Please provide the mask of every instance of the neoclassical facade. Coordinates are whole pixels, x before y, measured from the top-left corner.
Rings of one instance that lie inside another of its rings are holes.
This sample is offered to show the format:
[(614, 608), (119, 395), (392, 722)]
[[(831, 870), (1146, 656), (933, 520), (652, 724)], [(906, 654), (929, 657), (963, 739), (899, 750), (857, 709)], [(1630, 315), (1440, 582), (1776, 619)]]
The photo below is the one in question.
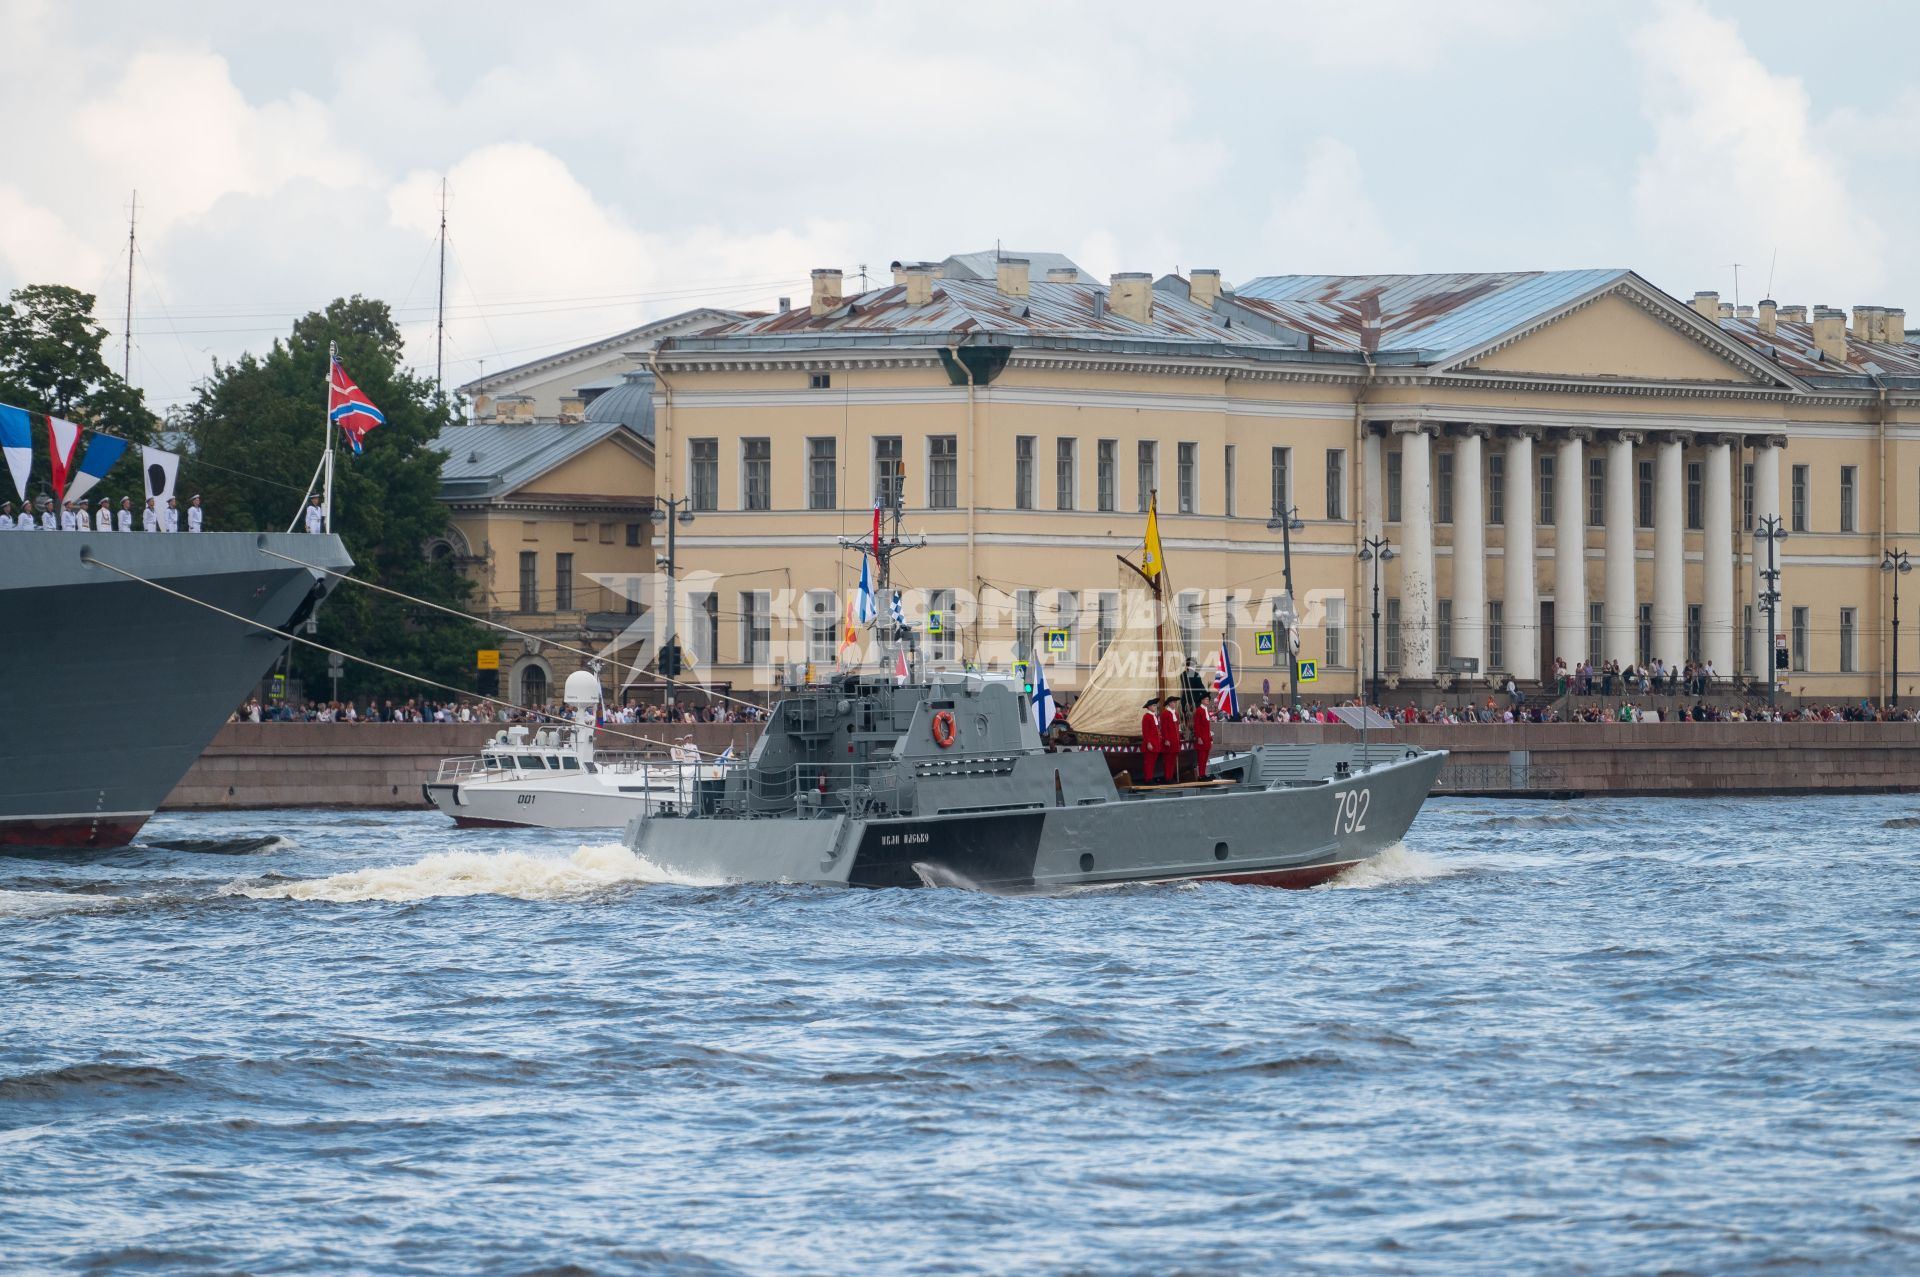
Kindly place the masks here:
[[(810, 304), (667, 339), (653, 353), (659, 490), (689, 498), (699, 519), (680, 536), (684, 607), (678, 627), (735, 687), (764, 686), (779, 665), (833, 663), (860, 557), (844, 545), (869, 530), (875, 501), (901, 500), (904, 532), (926, 544), (900, 561), (906, 608), (922, 619), (931, 658), (993, 666), (1023, 655), (1041, 629), (1067, 637), (1047, 658), (1049, 681), (1069, 690), (1095, 663), (1119, 615), (1113, 556), (1137, 546), (1151, 493), (1195, 651), (1234, 645), (1244, 692), (1287, 686), (1281, 509), (1288, 510), (1299, 654), (1318, 666), (1308, 698), (1352, 695), (1377, 659), (1396, 687), (1454, 694), (1505, 673), (1532, 683), (1555, 659), (1710, 661), (1721, 675), (1761, 677), (1778, 634), (1790, 652), (1784, 690), (1814, 699), (1886, 695), (1894, 659), (1886, 551), (1920, 544), (1920, 361), (1898, 310), (1727, 306), (1709, 293), (1681, 303), (1627, 270), (1348, 277), (1270, 276), (1229, 289), (1215, 272), (1116, 275), (1104, 286), (1057, 264), (1038, 278), (1025, 258), (1007, 256), (985, 271), (899, 263), (891, 285), (847, 296), (836, 271), (815, 272)], [(1780, 569), (1777, 627), (1760, 604), (1770, 548)], [(1920, 667), (1912, 625), (1902, 630), (1901, 691)], [(1760, 537), (1775, 519), (1787, 538)], [(1362, 550), (1385, 541), (1384, 563)]]

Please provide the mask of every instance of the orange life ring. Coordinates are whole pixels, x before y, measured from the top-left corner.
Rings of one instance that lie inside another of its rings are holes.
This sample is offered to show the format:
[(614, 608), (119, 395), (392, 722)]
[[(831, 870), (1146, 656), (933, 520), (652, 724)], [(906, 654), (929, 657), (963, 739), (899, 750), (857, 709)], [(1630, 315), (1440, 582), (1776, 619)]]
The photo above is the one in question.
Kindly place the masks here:
[(942, 749), (951, 747), (956, 737), (956, 728), (953, 714), (946, 710), (940, 710), (933, 715), (931, 728), (932, 740)]

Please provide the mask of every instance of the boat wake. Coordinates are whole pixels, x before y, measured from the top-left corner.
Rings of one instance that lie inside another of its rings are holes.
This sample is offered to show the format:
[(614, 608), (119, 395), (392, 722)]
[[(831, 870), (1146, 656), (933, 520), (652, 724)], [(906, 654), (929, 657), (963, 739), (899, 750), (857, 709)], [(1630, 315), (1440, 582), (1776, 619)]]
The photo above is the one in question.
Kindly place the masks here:
[(1397, 842), (1378, 854), (1353, 866), (1314, 890), (1363, 889), (1394, 886), (1446, 877), (1460, 871), (1460, 867), (1438, 858), (1406, 847), (1404, 843)]
[(407, 902), (434, 898), (494, 895), (526, 900), (559, 900), (576, 898), (623, 884), (677, 882), (654, 864), (618, 844), (583, 846), (565, 859), (514, 852), (488, 853), (457, 851), (432, 854), (412, 863), (356, 870), (323, 878), (281, 883), (237, 885), (228, 892), (258, 900), (280, 899), (348, 903), (370, 901)]
[(298, 846), (293, 840), (282, 835), (266, 835), (223, 839), (190, 839), (154, 840), (144, 844), (154, 849), (213, 855), (248, 855), (260, 852), (289, 850)]
[(95, 911), (111, 907), (120, 902), (116, 897), (56, 891), (52, 892), (0, 889), (0, 917), (34, 918)]

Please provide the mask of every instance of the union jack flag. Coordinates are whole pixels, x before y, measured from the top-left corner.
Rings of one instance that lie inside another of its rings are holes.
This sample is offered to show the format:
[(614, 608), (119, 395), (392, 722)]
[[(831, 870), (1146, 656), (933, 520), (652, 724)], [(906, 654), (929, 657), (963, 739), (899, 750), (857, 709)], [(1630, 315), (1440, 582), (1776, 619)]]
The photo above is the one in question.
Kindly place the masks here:
[(336, 356), (330, 365), (328, 411), (330, 420), (342, 430), (357, 455), (363, 451), (362, 440), (366, 432), (384, 423), (384, 415), (357, 386), (348, 375)]
[(1219, 657), (1219, 666), (1212, 681), (1218, 712), (1230, 718), (1239, 715), (1237, 696), (1228, 647), (1223, 643)]

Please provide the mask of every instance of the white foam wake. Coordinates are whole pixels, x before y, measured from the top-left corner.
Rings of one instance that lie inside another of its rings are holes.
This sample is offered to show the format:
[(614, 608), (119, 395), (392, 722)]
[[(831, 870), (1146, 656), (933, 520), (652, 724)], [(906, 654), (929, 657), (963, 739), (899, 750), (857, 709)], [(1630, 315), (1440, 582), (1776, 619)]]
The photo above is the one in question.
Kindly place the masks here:
[(511, 852), (487, 853), (456, 851), (433, 854), (411, 863), (363, 869), (326, 877), (279, 884), (235, 887), (234, 893), (256, 899), (284, 899), (341, 902), (381, 901), (404, 902), (440, 897), (497, 895), (526, 900), (568, 899), (622, 884), (668, 882), (668, 874), (620, 844), (583, 846), (566, 858)]
[(89, 912), (108, 907), (117, 902), (115, 897), (64, 892), (49, 892), (14, 890), (0, 890), (0, 917), (45, 917), (72, 913)]
[(1403, 843), (1397, 842), (1378, 854), (1357, 864), (1325, 883), (1321, 889), (1367, 889), (1429, 880), (1447, 876), (1459, 871), (1458, 867), (1431, 855), (1407, 848)]

